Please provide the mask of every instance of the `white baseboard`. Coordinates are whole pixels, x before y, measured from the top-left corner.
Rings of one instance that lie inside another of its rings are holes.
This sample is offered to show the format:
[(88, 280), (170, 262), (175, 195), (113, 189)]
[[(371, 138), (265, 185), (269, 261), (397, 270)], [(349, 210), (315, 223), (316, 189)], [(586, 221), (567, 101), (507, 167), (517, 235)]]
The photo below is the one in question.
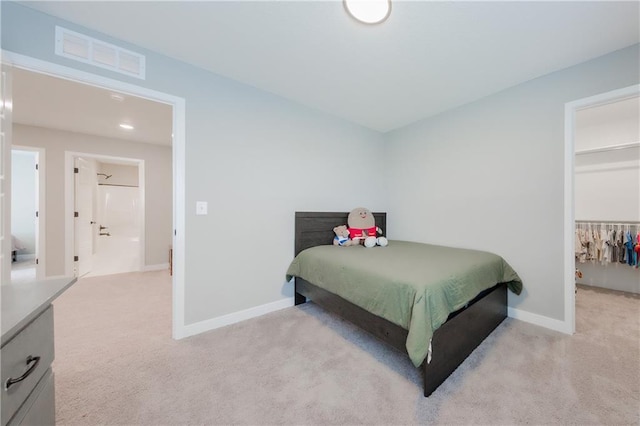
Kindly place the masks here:
[(567, 334), (572, 334), (570, 326), (566, 322), (517, 309), (509, 307), (508, 310), (508, 317), (516, 319), (546, 328)]
[(66, 275), (53, 275), (51, 276), (45, 276), (45, 279), (50, 280), (60, 279), (67, 278), (74, 278)]
[(177, 330), (174, 337), (180, 339), (198, 334), (253, 318), (269, 313), (293, 306), (294, 301), (293, 297), (277, 301), (218, 317), (192, 324), (186, 325), (181, 330)]
[(169, 264), (168, 262), (166, 263), (151, 265), (146, 265), (143, 267), (143, 271), (145, 272), (163, 270), (168, 270), (169, 268)]

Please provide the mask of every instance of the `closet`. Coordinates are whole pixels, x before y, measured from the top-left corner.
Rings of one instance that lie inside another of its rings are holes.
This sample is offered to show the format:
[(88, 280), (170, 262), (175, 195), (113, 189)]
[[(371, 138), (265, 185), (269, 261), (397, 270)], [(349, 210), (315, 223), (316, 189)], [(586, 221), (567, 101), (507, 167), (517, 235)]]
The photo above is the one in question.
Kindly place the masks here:
[(575, 200), (576, 240), (575, 249), (577, 269), (582, 273), (582, 277), (576, 277), (576, 283), (640, 294), (640, 182), (640, 99), (635, 97), (578, 111), (576, 115), (575, 158)]

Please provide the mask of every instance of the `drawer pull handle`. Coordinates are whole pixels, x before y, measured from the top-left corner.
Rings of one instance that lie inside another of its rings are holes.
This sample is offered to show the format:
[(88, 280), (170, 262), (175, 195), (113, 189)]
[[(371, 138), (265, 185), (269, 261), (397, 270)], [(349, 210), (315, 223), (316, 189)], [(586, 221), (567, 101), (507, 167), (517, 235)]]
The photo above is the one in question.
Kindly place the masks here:
[(5, 390), (8, 390), (11, 386), (24, 380), (36, 369), (40, 361), (40, 356), (28, 356), (26, 362), (28, 368), (27, 369), (24, 374), (19, 377), (15, 379), (11, 378), (7, 379), (5, 386)]

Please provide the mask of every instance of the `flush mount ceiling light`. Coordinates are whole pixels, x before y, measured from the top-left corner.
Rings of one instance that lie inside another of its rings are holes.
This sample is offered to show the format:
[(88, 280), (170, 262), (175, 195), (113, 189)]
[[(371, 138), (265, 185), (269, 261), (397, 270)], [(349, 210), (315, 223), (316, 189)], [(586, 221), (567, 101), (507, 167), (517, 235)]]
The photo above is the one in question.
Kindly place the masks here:
[(377, 24), (386, 20), (389, 16), (391, 12), (391, 0), (343, 0), (344, 7), (348, 14), (359, 22), (367, 24)]
[(126, 130), (133, 130), (134, 128), (135, 127), (131, 125), (126, 123), (122, 123), (118, 125), (120, 126), (119, 127)]

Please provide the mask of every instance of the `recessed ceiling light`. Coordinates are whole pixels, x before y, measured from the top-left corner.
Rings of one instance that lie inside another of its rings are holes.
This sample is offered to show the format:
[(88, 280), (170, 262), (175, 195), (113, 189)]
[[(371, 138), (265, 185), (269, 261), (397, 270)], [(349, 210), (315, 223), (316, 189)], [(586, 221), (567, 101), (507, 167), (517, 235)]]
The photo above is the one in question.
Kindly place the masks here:
[(133, 130), (134, 128), (135, 127), (131, 125), (126, 123), (122, 123), (118, 125), (120, 126), (119, 127), (126, 130)]
[(358, 21), (367, 24), (377, 24), (386, 20), (389, 16), (391, 12), (391, 0), (343, 0), (344, 7), (348, 14)]
[(121, 102), (124, 101), (125, 97), (123, 95), (115, 93), (112, 93), (110, 96), (113, 100)]

